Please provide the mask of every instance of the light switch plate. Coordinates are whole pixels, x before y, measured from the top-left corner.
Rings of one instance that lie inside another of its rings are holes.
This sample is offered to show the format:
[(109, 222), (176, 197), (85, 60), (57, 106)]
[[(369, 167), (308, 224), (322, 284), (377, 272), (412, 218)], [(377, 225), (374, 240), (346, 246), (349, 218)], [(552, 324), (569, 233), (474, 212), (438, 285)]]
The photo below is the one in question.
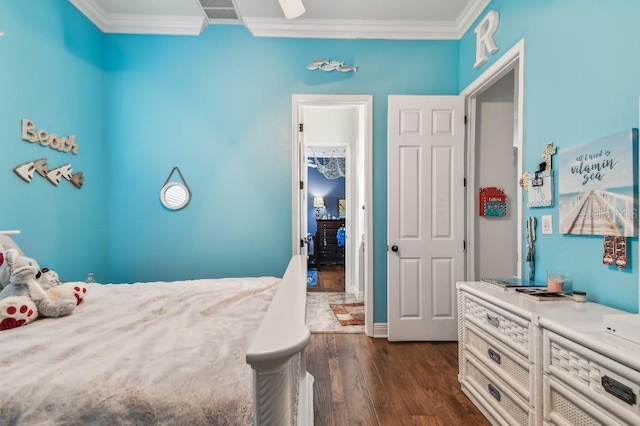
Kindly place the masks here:
[(541, 217), (542, 221), (542, 233), (545, 234), (553, 234), (553, 232), (552, 215), (544, 215)]

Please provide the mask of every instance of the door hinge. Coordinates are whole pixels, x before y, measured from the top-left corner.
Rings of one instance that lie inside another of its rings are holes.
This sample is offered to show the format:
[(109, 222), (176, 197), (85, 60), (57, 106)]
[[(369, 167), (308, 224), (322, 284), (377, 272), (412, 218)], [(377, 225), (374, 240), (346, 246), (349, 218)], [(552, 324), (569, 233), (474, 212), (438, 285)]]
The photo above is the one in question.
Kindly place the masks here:
[(300, 246), (302, 249), (305, 245), (305, 241), (304, 239), (300, 239)]
[(466, 114), (464, 117), (464, 123), (465, 125), (468, 124), (468, 118)]
[(303, 131), (304, 126), (303, 123), (299, 123), (299, 132), (303, 132), (304, 130)]
[(467, 179), (465, 178), (463, 178), (463, 186), (466, 187), (467, 185)]
[(463, 240), (463, 251), (466, 251), (466, 240)]
[(302, 189), (300, 190), (304, 189), (304, 183), (305, 182), (301, 181), (299, 183), (299, 189)]

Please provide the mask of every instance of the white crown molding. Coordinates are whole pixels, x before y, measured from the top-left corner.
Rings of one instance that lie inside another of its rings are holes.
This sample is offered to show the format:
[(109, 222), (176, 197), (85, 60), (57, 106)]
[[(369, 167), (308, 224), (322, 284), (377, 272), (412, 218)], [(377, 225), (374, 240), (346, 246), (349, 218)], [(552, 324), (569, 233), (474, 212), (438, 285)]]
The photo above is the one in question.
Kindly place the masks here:
[(450, 23), (422, 21), (368, 21), (346, 20), (315, 20), (299, 19), (295, 20), (260, 18), (250, 18), (244, 17), (244, 23), (255, 37), (278, 37), (301, 38), (376, 39), (423, 40), (453, 40), (460, 39), (455, 21)]
[(456, 21), (456, 26), (458, 34), (458, 39), (461, 39), (475, 21), (483, 12), (492, 0), (471, 0), (467, 5), (461, 13)]
[(94, 2), (90, 0), (68, 0), (72, 4), (102, 31), (105, 32), (105, 27), (104, 23), (106, 20), (106, 12), (99, 5)]
[(123, 15), (111, 14), (106, 23), (106, 28), (103, 32), (112, 33), (145, 34), (180, 35), (200, 35), (209, 22), (204, 17), (190, 16), (170, 16), (166, 15), (160, 16)]
[(207, 19), (203, 16), (140, 15), (124, 14), (110, 14), (106, 12), (93, 0), (69, 0), (73, 5), (96, 25), (102, 32), (107, 33), (148, 34), (177, 35), (199, 35), (208, 24)]
[(316, 20), (298, 19), (294, 20), (259, 18), (244, 18), (245, 25), (255, 37), (278, 37), (301, 38), (378, 39), (419, 40), (460, 40), (492, 0), (471, 0), (456, 20), (451, 22), (415, 21), (368, 21), (346, 20)]
[[(455, 21), (444, 22), (438, 21), (379, 21), (294, 19), (244, 18), (244, 23), (255, 37), (315, 38), (366, 39), (429, 40), (460, 40), (475, 21), (489, 4), (491, 0), (471, 0)], [(139, 15), (135, 14), (109, 14), (94, 0), (68, 0), (104, 33), (156, 34), (175, 35), (200, 35), (208, 23), (206, 16)]]

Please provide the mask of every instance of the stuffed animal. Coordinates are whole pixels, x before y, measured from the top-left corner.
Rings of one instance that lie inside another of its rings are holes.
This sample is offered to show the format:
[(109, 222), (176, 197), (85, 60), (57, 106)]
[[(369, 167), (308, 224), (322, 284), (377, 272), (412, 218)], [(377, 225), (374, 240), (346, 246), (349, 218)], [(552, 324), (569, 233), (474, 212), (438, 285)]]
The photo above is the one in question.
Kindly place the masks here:
[[(29, 293), (29, 288), (38, 271), (37, 267), (26, 262), (21, 267), (11, 267), (17, 263), (18, 252), (14, 250), (9, 250), (4, 254), (0, 253), (0, 287), (2, 290), (0, 293), (0, 330), (4, 330), (13, 328), (28, 324), (37, 318), (38, 314), (37, 308)], [(26, 281), (26, 283), (16, 283), (22, 280)]]
[[(87, 287), (80, 283), (64, 283), (64, 281), (60, 279), (58, 273), (48, 268), (42, 268), (40, 271), (41, 273), (39, 277), (37, 275), (37, 280), (40, 284), (42, 288), (46, 290), (50, 298), (58, 299), (64, 296), (70, 292), (73, 292), (78, 305), (82, 303), (87, 291)], [(59, 287), (56, 289), (53, 287)]]
[(38, 282), (44, 290), (48, 290), (53, 287), (60, 285), (61, 281), (58, 274), (54, 271), (47, 268), (43, 268), (39, 271), (41, 272), (40, 276), (35, 276)]
[[(37, 316), (56, 317), (68, 315), (72, 313), (76, 306), (82, 302), (87, 290), (85, 286), (79, 283), (71, 283), (59, 285), (53, 285), (58, 274), (43, 276), (35, 260), (19, 255), (16, 250), (10, 249), (4, 254), (3, 262), (0, 266), (0, 308), (0, 329), (12, 328), (27, 324), (34, 320)], [(38, 280), (45, 283), (46, 291)]]

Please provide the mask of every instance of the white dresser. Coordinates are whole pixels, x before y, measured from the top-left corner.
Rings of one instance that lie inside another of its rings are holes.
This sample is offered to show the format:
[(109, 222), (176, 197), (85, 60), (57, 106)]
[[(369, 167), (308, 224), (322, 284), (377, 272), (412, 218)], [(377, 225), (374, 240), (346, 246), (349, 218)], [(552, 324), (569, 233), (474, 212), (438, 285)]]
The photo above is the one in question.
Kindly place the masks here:
[(481, 283), (458, 283), (459, 335), (459, 378), (463, 391), (494, 425), (640, 425), (640, 346), (603, 332), (602, 315), (625, 313), (599, 304), (568, 301), (535, 301), (512, 290), (508, 291), (493, 288)]

